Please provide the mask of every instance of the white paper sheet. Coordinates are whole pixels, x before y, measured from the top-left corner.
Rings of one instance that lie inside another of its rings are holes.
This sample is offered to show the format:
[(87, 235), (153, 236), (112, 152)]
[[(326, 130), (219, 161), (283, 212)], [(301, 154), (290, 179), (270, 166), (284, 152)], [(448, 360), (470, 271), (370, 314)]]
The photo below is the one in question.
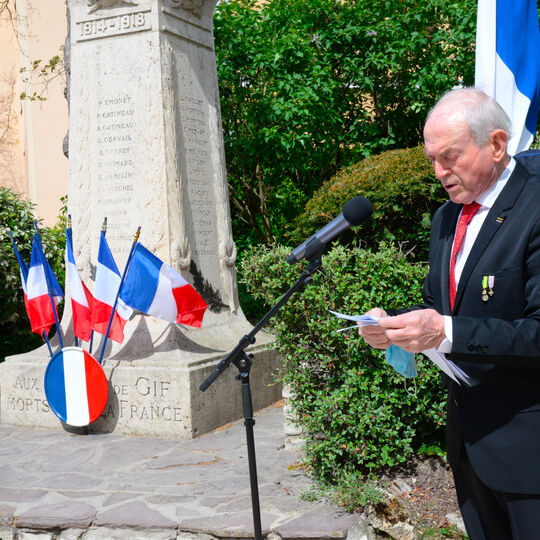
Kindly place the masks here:
[(432, 348), (421, 352), (430, 359), (440, 369), (457, 383), (461, 385), (462, 381), (467, 386), (472, 386), (474, 380), (470, 377), (453, 362), (447, 359), (445, 355), (439, 352), (436, 349)]
[(375, 317), (367, 315), (349, 315), (329, 310), (332, 314), (339, 318), (357, 322), (357, 326), (363, 326), (376, 325), (379, 317)]

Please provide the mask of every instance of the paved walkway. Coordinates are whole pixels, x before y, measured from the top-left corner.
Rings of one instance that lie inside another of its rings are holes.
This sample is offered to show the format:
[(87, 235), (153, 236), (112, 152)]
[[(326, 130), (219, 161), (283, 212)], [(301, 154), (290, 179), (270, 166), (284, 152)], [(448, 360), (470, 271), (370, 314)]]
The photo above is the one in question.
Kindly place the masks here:
[[(0, 539), (69, 540), (145, 539), (234, 538), (254, 536), (245, 430), (242, 420), (229, 426), (190, 441), (175, 441), (113, 434), (78, 435), (59, 429), (0, 426)], [(361, 531), (362, 516), (343, 513), (323, 502), (311, 503), (300, 500), (299, 496), (311, 482), (296, 466), (300, 457), (298, 453), (284, 448), (282, 408), (275, 406), (257, 413), (254, 427), (263, 533), (271, 538), (367, 538)]]

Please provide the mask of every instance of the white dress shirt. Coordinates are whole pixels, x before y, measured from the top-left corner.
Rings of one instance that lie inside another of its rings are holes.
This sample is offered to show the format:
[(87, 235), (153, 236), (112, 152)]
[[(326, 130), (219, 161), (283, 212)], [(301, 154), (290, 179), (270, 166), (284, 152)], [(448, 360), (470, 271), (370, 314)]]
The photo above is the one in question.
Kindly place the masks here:
[[(467, 227), (465, 236), (456, 257), (455, 272), (456, 290), (458, 287), (460, 278), (467, 259), (471, 251), (480, 230), (490, 210), (506, 184), (515, 167), (516, 161), (512, 157), (509, 163), (497, 181), (493, 184), (476, 199), (476, 202), (481, 205), (477, 212), (472, 218)], [(445, 330), (446, 337), (437, 349), (439, 352), (446, 353), (451, 352), (452, 342), (452, 320), (451, 316), (444, 316)]]

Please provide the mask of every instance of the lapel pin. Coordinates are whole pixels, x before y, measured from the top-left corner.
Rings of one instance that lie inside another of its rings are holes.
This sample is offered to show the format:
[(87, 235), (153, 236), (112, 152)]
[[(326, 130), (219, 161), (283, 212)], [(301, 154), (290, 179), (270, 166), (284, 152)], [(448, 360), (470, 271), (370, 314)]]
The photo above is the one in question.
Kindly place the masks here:
[(487, 302), (494, 293), (493, 289), (494, 285), (494, 275), (488, 275), (490, 276), (485, 275), (482, 279), (482, 298), (483, 302)]
[(494, 277), (495, 276), (491, 275), (488, 277), (488, 281), (489, 293), (488, 291), (489, 296), (493, 296), (494, 292), (493, 290), (494, 284)]
[(496, 218), (496, 222), (500, 224), (501, 223), (505, 220), (505, 216), (501, 216)]
[(483, 276), (482, 281), (482, 299), (485, 303), (486, 302), (489, 300), (488, 292), (487, 294), (488, 282), (488, 276)]

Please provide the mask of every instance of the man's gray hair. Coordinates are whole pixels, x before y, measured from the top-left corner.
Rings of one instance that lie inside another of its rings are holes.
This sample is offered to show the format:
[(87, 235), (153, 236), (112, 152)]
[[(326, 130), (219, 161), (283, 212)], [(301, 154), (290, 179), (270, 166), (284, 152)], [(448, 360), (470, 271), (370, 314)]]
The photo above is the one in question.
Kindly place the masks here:
[(510, 139), (512, 132), (512, 124), (510, 119), (499, 103), (479, 89), (472, 87), (465, 87), (451, 90), (442, 96), (438, 102), (428, 114), (427, 119), (442, 106), (451, 108), (449, 116), (454, 122), (464, 122), (469, 126), (475, 143), (479, 146), (484, 146), (489, 140), (489, 136), (492, 131), (499, 129), (504, 130)]

